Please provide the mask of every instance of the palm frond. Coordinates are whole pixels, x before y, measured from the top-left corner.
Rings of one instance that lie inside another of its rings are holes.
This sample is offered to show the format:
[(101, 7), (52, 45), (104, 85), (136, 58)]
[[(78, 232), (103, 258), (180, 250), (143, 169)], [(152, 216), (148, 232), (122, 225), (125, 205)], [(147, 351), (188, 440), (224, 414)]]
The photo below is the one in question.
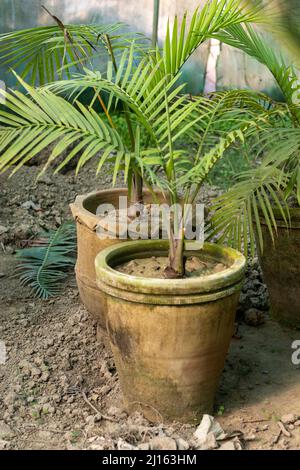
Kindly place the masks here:
[(83, 92), (89, 89), (94, 90), (95, 96), (91, 103), (92, 108), (94, 101), (99, 93), (106, 93), (109, 100), (108, 110), (112, 105), (113, 99), (126, 104), (129, 108), (136, 116), (140, 123), (148, 132), (159, 147), (159, 142), (164, 140), (165, 136), (159, 138), (158, 134), (164, 130), (165, 122), (163, 117), (165, 109), (165, 104), (164, 100), (165, 88), (168, 95), (168, 101), (174, 112), (179, 109), (186, 98), (182, 96), (175, 100), (183, 89), (184, 84), (177, 85), (178, 75), (170, 82), (163, 76), (154, 88), (151, 82), (162, 62), (156, 64), (154, 69), (145, 57), (139, 64), (137, 68), (133, 62), (134, 52), (134, 44), (129, 51), (124, 51), (121, 61), (118, 68), (118, 73), (113, 73), (109, 66), (106, 77), (99, 72), (92, 72), (85, 69), (86, 75), (79, 75), (70, 80), (58, 81), (46, 87), (56, 93), (67, 94), (68, 99), (78, 100)]
[(110, 126), (92, 109), (88, 110), (80, 103), (74, 106), (64, 99), (47, 90), (38, 90), (26, 85), (21, 79), (20, 81), (29, 94), (25, 95), (18, 91), (3, 92), (6, 104), (4, 109), (0, 109), (0, 171), (5, 171), (13, 167), (13, 173), (51, 144), (55, 143), (54, 147), (42, 171), (43, 171), (73, 143), (73, 148), (56, 170), (58, 171), (76, 156), (80, 155), (77, 167), (77, 172), (88, 161), (92, 158), (99, 155), (100, 150), (104, 151), (99, 162), (98, 168), (99, 170), (113, 152), (117, 152), (124, 159), (127, 151), (117, 131)]
[[(185, 13), (180, 26), (177, 15), (174, 19), (172, 26), (169, 20), (162, 54), (157, 48), (156, 53), (156, 59), (160, 60), (162, 57), (164, 67), (157, 73), (166, 74), (170, 77), (176, 75), (194, 52), (206, 39), (217, 32), (236, 24), (258, 23), (266, 21), (266, 16), (263, 12), (262, 6), (259, 1), (252, 3), (246, 0), (212, 0), (205, 3), (201, 10), (198, 6), (194, 11), (188, 27), (187, 13)], [(275, 14), (269, 11), (269, 20)]]
[(299, 126), (300, 122), (300, 112), (299, 107), (295, 106), (297, 100), (299, 103), (300, 91), (300, 84), (297, 71), (292, 64), (288, 64), (280, 51), (279, 46), (276, 50), (271, 44), (271, 40), (260, 32), (255, 31), (251, 25), (244, 26), (240, 24), (236, 24), (228, 27), (223, 31), (213, 34), (212, 36), (227, 44), (240, 49), (266, 66), (274, 77), (280, 88), (285, 98), (288, 105), (291, 106), (291, 112), (295, 117)]
[(142, 50), (148, 42), (142, 35), (126, 32), (120, 32), (126, 26), (120, 23), (104, 25), (90, 24), (84, 25), (65, 25), (58, 19), (59, 23), (54, 26), (39, 27), (13, 32), (0, 34), (0, 60), (2, 64), (18, 71), (20, 76), (31, 85), (43, 85), (51, 82), (58, 78), (70, 78), (72, 69), (82, 70), (82, 67), (92, 67), (95, 62), (99, 63), (103, 58), (106, 65), (108, 53), (104, 36), (109, 35), (116, 54), (125, 48), (129, 47), (133, 38)]
[(22, 285), (26, 285), (30, 286), (35, 295), (45, 300), (53, 296), (59, 295), (63, 287), (61, 282), (66, 279), (68, 275), (68, 269), (74, 267), (76, 260), (76, 232), (74, 223), (65, 223), (56, 230), (41, 233), (38, 239), (34, 242), (30, 248), (26, 248), (17, 252), (16, 257), (19, 263), (17, 268), (21, 273), (20, 278)]
[(198, 108), (195, 108), (194, 117), (192, 113), (190, 119), (193, 123), (188, 132), (192, 137), (195, 144), (197, 144), (198, 150), (193, 162), (193, 166), (180, 177), (177, 182), (178, 185), (194, 184), (201, 185), (217, 162), (222, 158), (228, 148), (234, 144), (240, 142), (244, 142), (245, 138), (252, 134), (262, 124), (267, 122), (269, 114), (266, 110), (264, 102), (268, 100), (264, 95), (255, 94), (245, 91), (234, 90), (232, 91), (215, 93), (210, 98), (202, 97), (196, 100), (199, 104)]
[(300, 206), (300, 182), (298, 177), (300, 168), (300, 128), (291, 126), (282, 127), (274, 125), (272, 128), (268, 127), (258, 132), (259, 142), (256, 146), (259, 151), (263, 153), (262, 166), (274, 165), (278, 168), (288, 181), (285, 190), (285, 197), (287, 198), (293, 194), (297, 197)]
[(276, 167), (278, 172), (278, 185), (281, 186), (283, 176), (286, 181), (284, 195), (287, 199), (292, 193), (296, 196), (300, 205), (299, 153), (300, 149), (299, 131), (300, 123), (300, 108), (299, 104), (300, 90), (299, 72), (280, 51), (279, 47), (272, 45), (271, 39), (260, 32), (255, 31), (251, 25), (234, 25), (213, 36), (232, 46), (240, 49), (266, 66), (274, 77), (286, 101), (286, 106), (278, 103), (273, 103), (275, 119), (271, 119), (263, 126), (256, 130), (256, 152), (263, 156), (263, 168), (272, 165)]
[(248, 241), (250, 245), (251, 255), (254, 256), (256, 243), (256, 239), (261, 252), (264, 248), (261, 224), (263, 219), (267, 226), (272, 240), (275, 241), (277, 230), (276, 211), (289, 227), (289, 209), (284, 196), (284, 189), (288, 179), (275, 165), (270, 165), (245, 172), (239, 176), (238, 181), (235, 185), (224, 194), (215, 200), (211, 208), (213, 214), (208, 229), (208, 234), (209, 238), (216, 237), (220, 243), (226, 243), (244, 252), (247, 257), (248, 250)]

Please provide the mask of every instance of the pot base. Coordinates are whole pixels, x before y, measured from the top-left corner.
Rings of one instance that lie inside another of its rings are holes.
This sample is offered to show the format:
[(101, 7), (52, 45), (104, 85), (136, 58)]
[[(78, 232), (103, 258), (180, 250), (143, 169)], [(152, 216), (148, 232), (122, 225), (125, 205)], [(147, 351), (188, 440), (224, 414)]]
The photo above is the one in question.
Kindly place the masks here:
[(120, 301), (115, 298), (109, 298), (108, 330), (111, 347), (120, 379), (125, 408), (130, 412), (138, 410), (143, 412), (144, 416), (152, 422), (171, 421), (175, 420), (187, 423), (198, 423), (204, 413), (212, 414), (214, 399), (234, 328), (234, 321), (238, 298), (238, 293), (231, 296), (212, 303), (188, 306), (158, 306)]
[(93, 286), (91, 281), (88, 283), (85, 282), (77, 272), (76, 275), (76, 280), (78, 288), (81, 301), (87, 310), (98, 324), (100, 329), (103, 331), (103, 334), (107, 334), (106, 329), (105, 313), (107, 308), (106, 305), (106, 297), (98, 288)]

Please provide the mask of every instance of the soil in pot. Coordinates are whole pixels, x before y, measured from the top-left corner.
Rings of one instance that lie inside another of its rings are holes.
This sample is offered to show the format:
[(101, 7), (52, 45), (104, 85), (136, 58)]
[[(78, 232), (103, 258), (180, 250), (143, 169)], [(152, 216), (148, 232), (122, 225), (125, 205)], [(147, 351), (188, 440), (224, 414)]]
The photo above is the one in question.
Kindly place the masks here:
[[(150, 258), (135, 259), (114, 268), (118, 271), (130, 275), (147, 278), (158, 278), (163, 279), (166, 277), (164, 273), (168, 263), (168, 258), (164, 257), (156, 257), (154, 256)], [(203, 254), (201, 257), (191, 256), (186, 258), (185, 271), (185, 278), (205, 276), (226, 270), (226, 265), (217, 261), (212, 258), (206, 257)]]

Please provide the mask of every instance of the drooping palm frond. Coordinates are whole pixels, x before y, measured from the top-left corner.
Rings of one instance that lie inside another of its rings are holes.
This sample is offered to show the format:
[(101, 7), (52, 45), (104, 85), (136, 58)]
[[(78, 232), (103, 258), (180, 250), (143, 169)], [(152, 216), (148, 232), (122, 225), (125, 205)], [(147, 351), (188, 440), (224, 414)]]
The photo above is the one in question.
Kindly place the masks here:
[(88, 161), (103, 150), (99, 164), (99, 168), (103, 165), (112, 152), (117, 152), (117, 160), (125, 158), (127, 151), (117, 131), (110, 126), (92, 109), (88, 110), (80, 103), (74, 106), (64, 99), (47, 90), (40, 91), (28, 86), (21, 80), (22, 84), (28, 92), (27, 96), (18, 91), (1, 92), (5, 98), (5, 108), (0, 110), (0, 171), (5, 171), (14, 166), (13, 173), (51, 144), (56, 143), (44, 167), (43, 171), (73, 143), (73, 148), (68, 155), (57, 168), (57, 172), (78, 154), (80, 156), (77, 166), (77, 172)]
[[(243, 252), (247, 255), (249, 242), (252, 257), (255, 252), (255, 239), (257, 239), (261, 252), (264, 248), (261, 224), (261, 219), (265, 221), (272, 239), (274, 242), (277, 231), (276, 212), (278, 212), (285, 222), (287, 227), (289, 226), (289, 209), (284, 196), (284, 189), (287, 183), (288, 179), (275, 165), (268, 165), (247, 171), (238, 177), (238, 182), (224, 194), (215, 200), (211, 208), (213, 213), (208, 230), (208, 237), (217, 237), (219, 243), (227, 243)], [(254, 236), (256, 231), (257, 237)]]
[[(72, 104), (46, 89), (35, 89), (27, 85), (20, 79), (27, 92), (27, 96), (18, 91), (2, 92), (6, 102), (5, 108), (0, 109), (0, 171), (4, 172), (11, 169), (13, 174), (28, 161), (39, 154), (51, 144), (55, 145), (43, 168), (42, 172), (63, 153), (72, 144), (72, 148), (66, 157), (61, 161), (54, 172), (60, 171), (72, 158), (79, 156), (76, 172), (92, 158), (96, 157), (96, 172), (98, 173), (107, 161), (113, 164), (113, 184), (115, 184), (118, 173), (123, 170), (126, 184), (134, 166), (144, 172), (146, 177), (145, 183), (148, 184), (147, 175), (152, 181), (155, 175), (151, 170), (154, 159), (161, 164), (159, 144), (156, 148), (139, 149), (139, 161), (134, 151), (129, 151), (117, 131), (108, 124), (92, 108), (88, 109), (79, 103)], [(153, 129), (147, 120), (147, 113), (138, 113), (140, 120), (149, 132), (153, 134)], [(160, 187), (160, 182), (156, 182)]]
[(31, 85), (43, 85), (51, 82), (58, 78), (70, 77), (73, 68), (78, 71), (85, 67), (93, 67), (95, 63), (99, 66), (102, 60), (106, 64), (108, 54), (105, 37), (109, 35), (116, 54), (121, 53), (124, 48), (130, 47), (131, 41), (135, 41), (142, 51), (148, 43), (144, 35), (120, 31), (125, 29), (125, 25), (120, 23), (104, 25), (90, 24), (84, 25), (65, 25), (57, 18), (58, 25), (39, 27), (13, 32), (0, 34), (0, 58), (1, 64), (18, 71), (20, 76)]
[(299, 100), (300, 92), (299, 71), (283, 55), (282, 51), (266, 36), (260, 32), (255, 31), (251, 25), (232, 25), (212, 36), (226, 43), (243, 51), (267, 67), (277, 82), (286, 100), (286, 104), (272, 103), (273, 117), (254, 130), (255, 140), (254, 150), (260, 157), (261, 161), (259, 167), (241, 175), (237, 184), (215, 202), (213, 208), (215, 212), (212, 219), (212, 226), (211, 235), (216, 235), (221, 243), (225, 241), (241, 249), (243, 245), (247, 253), (247, 241), (249, 241), (252, 253), (254, 253), (255, 245), (254, 228), (256, 233), (256, 239), (261, 251), (263, 250), (263, 238), (261, 226), (262, 219), (269, 232), (271, 239), (275, 241), (277, 230), (276, 212), (289, 226), (289, 210), (287, 201), (289, 196), (296, 195), (300, 205), (300, 142), (299, 138), (300, 112)]
[(287, 59), (283, 57), (279, 47), (275, 49), (271, 44), (271, 40), (260, 32), (255, 31), (251, 25), (244, 26), (240, 24), (228, 26), (224, 31), (211, 35), (214, 37), (227, 44), (240, 49), (266, 66), (274, 77), (280, 88), (286, 100), (287, 104), (291, 106), (291, 111), (300, 126), (300, 112), (298, 108), (294, 106), (297, 101), (299, 102), (300, 94), (300, 84), (297, 71), (292, 64), (287, 64)]
[(261, 125), (253, 128), (253, 133), (256, 137), (254, 150), (262, 157), (258, 167), (250, 171), (246, 171), (240, 175), (236, 184), (213, 203), (212, 208), (213, 215), (208, 232), (210, 237), (216, 237), (219, 243), (226, 243), (240, 250), (244, 248), (246, 256), (249, 242), (252, 257), (255, 253), (255, 242), (262, 253), (264, 246), (264, 241), (262, 225), (266, 226), (272, 240), (275, 244), (277, 233), (277, 219), (283, 219), (288, 229), (290, 222), (289, 197), (296, 197), (300, 206), (300, 129), (292, 124), (289, 118), (289, 113), (286, 105), (274, 107), (273, 116), (277, 115), (280, 119), (260, 120)]
[(69, 269), (74, 267), (76, 260), (76, 231), (74, 223), (65, 223), (56, 230), (41, 233), (38, 239), (32, 243), (32, 246), (18, 251), (16, 257), (19, 263), (18, 268), (21, 274), (20, 278), (22, 285), (26, 285), (30, 286), (35, 295), (45, 300), (53, 296), (59, 295), (62, 289), (62, 281), (67, 278)]
[(0, 35), (0, 59), (2, 64), (20, 71), (20, 75), (31, 84), (43, 84), (55, 80), (55, 74), (63, 68), (68, 72), (68, 64), (75, 64), (81, 61), (86, 65), (88, 60), (94, 55), (97, 50), (97, 39), (98, 35), (109, 33), (112, 34), (119, 29), (121, 25), (65, 25), (61, 25), (38, 27), (14, 32), (6, 33)]
[(288, 122), (286, 127), (281, 127), (274, 125), (274, 127), (268, 127), (258, 132), (259, 142), (257, 146), (260, 151), (264, 153), (262, 164), (263, 168), (269, 165), (275, 166), (281, 172), (278, 172), (278, 182), (281, 186), (281, 179), (285, 178), (286, 182), (285, 187), (285, 198), (287, 198), (293, 194), (297, 199), (300, 206), (300, 128), (291, 126)]

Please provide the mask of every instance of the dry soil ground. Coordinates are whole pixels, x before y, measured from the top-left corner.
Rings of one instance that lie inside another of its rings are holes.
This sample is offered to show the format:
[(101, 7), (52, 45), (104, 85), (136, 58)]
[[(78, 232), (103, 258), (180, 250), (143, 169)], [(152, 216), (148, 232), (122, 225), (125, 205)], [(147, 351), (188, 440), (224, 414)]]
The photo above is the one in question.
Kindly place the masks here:
[[(69, 218), (67, 205), (74, 199), (75, 195), (111, 185), (110, 176), (103, 176), (95, 182), (93, 168), (88, 166), (76, 180), (71, 172), (53, 177), (50, 173), (38, 183), (34, 183), (35, 167), (27, 167), (9, 181), (5, 175), (0, 176), (0, 225), (2, 229), (0, 236), (0, 337), (7, 347), (7, 362), (0, 366), (0, 448), (9, 449), (104, 449), (149, 448), (149, 442), (155, 447), (166, 445), (165, 437), (173, 438), (167, 445), (177, 445), (180, 449), (196, 446), (193, 434), (195, 427), (175, 423), (152, 426), (137, 413), (128, 417), (122, 408), (121, 394), (113, 359), (101, 340), (96, 338), (96, 327), (80, 302), (72, 272), (61, 296), (46, 302), (32, 297), (29, 289), (22, 288), (15, 273), (14, 251), (42, 228), (52, 227)], [(300, 449), (300, 406), (300, 366), (293, 365), (291, 343), (300, 339), (300, 331), (284, 328), (275, 323), (264, 313), (264, 324), (256, 327), (240, 322), (238, 332), (232, 342), (216, 401), (215, 417), (232, 438), (230, 442), (247, 449)], [(242, 304), (242, 310), (250, 298), (254, 307), (257, 300), (254, 293), (264, 296), (258, 273), (252, 278), (248, 278)], [(264, 310), (267, 302), (259, 299)], [(280, 419), (286, 422), (283, 428)]]

